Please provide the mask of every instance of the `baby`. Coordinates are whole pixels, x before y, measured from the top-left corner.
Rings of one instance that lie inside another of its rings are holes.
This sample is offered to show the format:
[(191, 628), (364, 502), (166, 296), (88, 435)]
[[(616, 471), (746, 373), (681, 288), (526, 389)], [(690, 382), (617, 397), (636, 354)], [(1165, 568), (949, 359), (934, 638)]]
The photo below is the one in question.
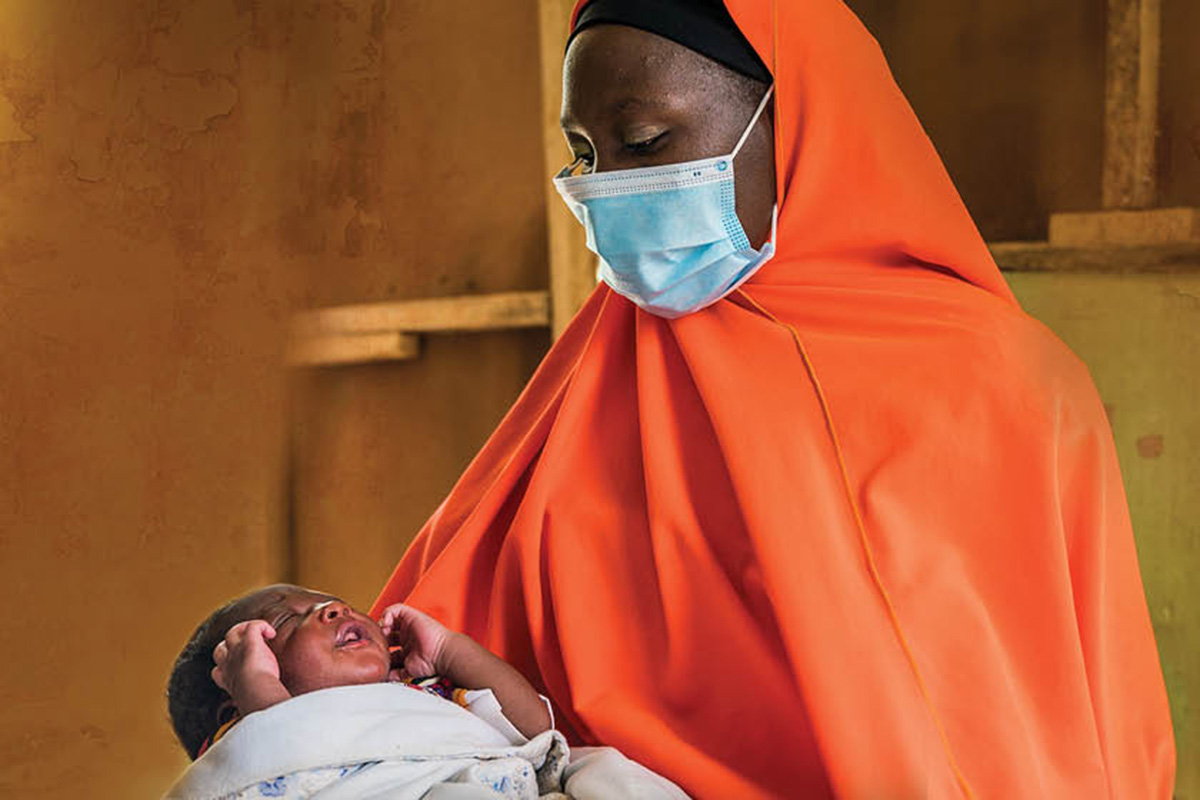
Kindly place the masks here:
[[(574, 797), (686, 797), (678, 787), (606, 747), (571, 754), (562, 736), (554, 730), (549, 704), (518, 671), (464, 634), (451, 631), (423, 612), (401, 604), (386, 608), (379, 623), (330, 595), (290, 585), (274, 585), (252, 592), (217, 610), (198, 627), (177, 660), (168, 685), (168, 706), (177, 737), (194, 762), (168, 797), (208, 798), (374, 796), (436, 797), (452, 783), (455, 797), (538, 797), (563, 791)], [(479, 794), (462, 794), (471, 785)]]

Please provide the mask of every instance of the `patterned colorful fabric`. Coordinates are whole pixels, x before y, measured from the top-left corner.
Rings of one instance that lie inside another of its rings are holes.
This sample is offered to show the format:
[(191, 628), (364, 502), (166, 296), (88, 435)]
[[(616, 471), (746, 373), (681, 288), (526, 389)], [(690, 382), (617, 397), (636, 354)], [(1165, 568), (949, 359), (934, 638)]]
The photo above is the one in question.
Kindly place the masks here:
[(407, 686), (438, 696), (455, 703), (464, 708), (468, 707), (467, 690), (454, 686), (448, 679), (438, 676), (433, 676), (422, 679), (411, 679), (405, 682)]
[(236, 716), (221, 725), (216, 732), (203, 743), (198, 752), (197, 757), (202, 756), (209, 748), (223, 737), (241, 718), (240, 716)]

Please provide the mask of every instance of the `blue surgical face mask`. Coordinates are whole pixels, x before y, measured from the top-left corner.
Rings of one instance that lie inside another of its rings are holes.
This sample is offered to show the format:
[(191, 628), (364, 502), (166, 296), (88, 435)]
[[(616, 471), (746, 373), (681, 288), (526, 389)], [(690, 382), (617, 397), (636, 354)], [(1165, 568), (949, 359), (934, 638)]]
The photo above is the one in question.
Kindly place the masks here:
[(774, 255), (775, 220), (773, 216), (771, 240), (758, 251), (752, 247), (736, 214), (734, 160), (764, 110), (774, 88), (768, 90), (731, 154), (670, 165), (571, 176), (579, 161), (565, 168), (555, 179), (555, 187), (587, 232), (587, 247), (599, 256), (599, 279), (643, 309), (661, 317), (676, 318), (711, 305), (735, 290)]

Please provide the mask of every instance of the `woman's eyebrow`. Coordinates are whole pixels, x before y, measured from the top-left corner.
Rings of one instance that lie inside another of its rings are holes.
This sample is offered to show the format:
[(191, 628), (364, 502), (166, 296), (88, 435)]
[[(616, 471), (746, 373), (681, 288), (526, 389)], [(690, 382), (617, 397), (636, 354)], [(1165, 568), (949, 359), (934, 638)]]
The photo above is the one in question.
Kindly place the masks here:
[(609, 108), (609, 112), (615, 114), (646, 107), (657, 107), (661, 105), (656, 99), (650, 99), (640, 96), (627, 96), (611, 104)]
[[(632, 110), (661, 110), (665, 106), (658, 98), (639, 95), (627, 95), (616, 99), (603, 108), (603, 115), (607, 117), (613, 117)], [(572, 113), (568, 110), (563, 113), (559, 121), (560, 127), (566, 130), (571, 130), (579, 126)]]

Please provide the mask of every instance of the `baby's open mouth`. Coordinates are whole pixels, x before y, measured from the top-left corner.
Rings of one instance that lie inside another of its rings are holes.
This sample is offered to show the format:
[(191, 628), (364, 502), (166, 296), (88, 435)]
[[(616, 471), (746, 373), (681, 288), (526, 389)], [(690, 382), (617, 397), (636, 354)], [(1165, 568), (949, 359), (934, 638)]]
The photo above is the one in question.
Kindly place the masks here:
[(335, 647), (340, 648), (352, 647), (371, 643), (371, 640), (365, 627), (357, 621), (349, 620), (341, 625), (338, 629), (335, 641)]

